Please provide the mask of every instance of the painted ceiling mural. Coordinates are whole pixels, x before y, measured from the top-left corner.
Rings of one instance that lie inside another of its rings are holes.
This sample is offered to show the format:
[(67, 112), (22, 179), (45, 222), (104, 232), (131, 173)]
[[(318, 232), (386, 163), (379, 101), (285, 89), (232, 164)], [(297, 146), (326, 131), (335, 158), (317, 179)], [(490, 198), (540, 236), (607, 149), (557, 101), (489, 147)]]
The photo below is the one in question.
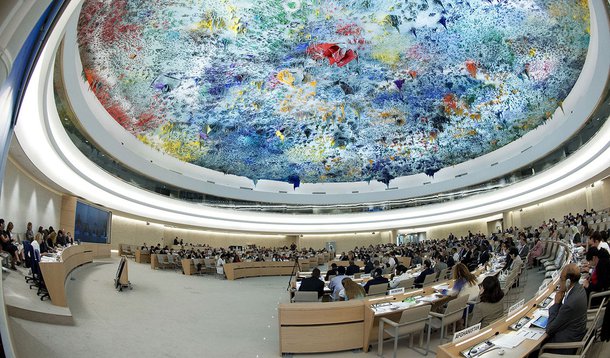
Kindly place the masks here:
[(84, 79), (112, 117), (139, 140), (178, 159), (218, 171), (258, 179), (286, 181), (298, 186), (300, 182), (346, 182), (378, 180), (387, 184), (392, 178), (419, 173), (433, 175), (436, 171), (495, 150), (543, 124), (571, 90), (583, 66), (589, 41), (587, 0), (193, 0), (85, 0), (79, 21), (78, 38)]

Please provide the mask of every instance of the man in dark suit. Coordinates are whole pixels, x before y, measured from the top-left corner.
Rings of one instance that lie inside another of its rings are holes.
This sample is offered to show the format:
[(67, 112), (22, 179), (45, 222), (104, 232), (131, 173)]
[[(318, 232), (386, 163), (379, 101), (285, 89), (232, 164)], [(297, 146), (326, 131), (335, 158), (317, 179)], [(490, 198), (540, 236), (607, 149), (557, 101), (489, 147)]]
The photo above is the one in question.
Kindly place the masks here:
[(367, 274), (371, 274), (375, 267), (369, 256), (367, 256), (365, 265), (364, 269), (364, 273)]
[(330, 276), (336, 276), (337, 274), (337, 264), (333, 263), (331, 265), (331, 269), (327, 271), (327, 273), (325, 277), (325, 281), (329, 281), (330, 280)]
[(367, 294), (369, 292), (369, 288), (371, 285), (384, 284), (384, 283), (387, 285), (389, 281), (388, 279), (382, 276), (382, 269), (380, 268), (376, 268), (376, 269), (372, 271), (372, 276), (373, 278), (366, 283), (364, 287), (364, 288)]
[(313, 268), (311, 277), (303, 279), (299, 288), (299, 291), (318, 291), (318, 298), (322, 297), (324, 293), (324, 282), (320, 278), (320, 270), (317, 268)]
[(415, 287), (419, 288), (423, 288), (423, 283), (427, 275), (435, 275), (435, 271), (434, 270), (431, 266), (432, 266), (430, 260), (426, 259), (424, 262), (424, 269), (420, 274), (417, 278), (416, 276), (414, 283), (415, 283)]
[[(552, 343), (570, 342), (579, 341), (583, 338), (587, 330), (587, 296), (584, 288), (579, 284), (580, 274), (579, 267), (575, 264), (568, 264), (562, 271), (560, 278), (560, 287), (555, 297), (555, 303), (549, 308), (549, 320), (546, 328), (546, 332), (549, 337), (547, 342)], [(573, 354), (570, 350), (564, 351), (557, 350), (552, 353), (565, 354)]]
[(355, 262), (352, 260), (349, 261), (349, 265), (346, 269), (346, 275), (351, 276), (355, 274), (360, 272), (360, 268), (357, 264), (356, 266)]

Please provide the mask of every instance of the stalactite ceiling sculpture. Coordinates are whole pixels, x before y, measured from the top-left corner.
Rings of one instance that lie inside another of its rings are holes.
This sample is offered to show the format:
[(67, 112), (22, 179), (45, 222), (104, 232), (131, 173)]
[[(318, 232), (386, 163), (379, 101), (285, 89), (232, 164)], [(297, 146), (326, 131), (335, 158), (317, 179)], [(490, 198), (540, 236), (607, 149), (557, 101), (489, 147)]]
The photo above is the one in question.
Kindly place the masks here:
[(565, 0), (258, 0), (85, 0), (79, 21), (78, 36), (84, 79), (111, 116), (139, 140), (180, 160), (230, 174), (295, 183), (342, 182), (377, 180), (388, 183), (392, 178), (419, 173), (433, 175), (436, 171), (495, 150), (545, 123), (571, 90), (583, 66), (589, 41), (587, 1)]

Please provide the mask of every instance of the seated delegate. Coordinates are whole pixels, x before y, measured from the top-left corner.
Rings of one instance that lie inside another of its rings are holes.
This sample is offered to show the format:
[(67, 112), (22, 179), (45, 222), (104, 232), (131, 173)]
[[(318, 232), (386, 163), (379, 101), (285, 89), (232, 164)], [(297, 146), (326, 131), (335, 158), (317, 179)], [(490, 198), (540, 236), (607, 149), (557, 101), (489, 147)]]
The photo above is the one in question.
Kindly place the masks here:
[(502, 317), (504, 313), (504, 294), (501, 288), (499, 280), (494, 276), (489, 276), (485, 278), (480, 286), (479, 300), (474, 307), (471, 318), (468, 321), (469, 325), (473, 325), (481, 323), (481, 328), (485, 327)]
[(354, 282), (350, 277), (344, 276), (341, 282), (343, 288), (339, 294), (340, 298), (347, 301), (348, 300), (360, 299), (365, 298), (366, 294), (363, 287)]
[(352, 260), (349, 261), (349, 265), (346, 269), (346, 275), (351, 276), (352, 276), (360, 272), (360, 268), (357, 264), (356, 266), (355, 262)]
[(396, 288), (400, 282), (409, 278), (409, 274), (407, 273), (408, 269), (403, 265), (398, 265), (396, 268), (396, 276), (393, 276), (389, 283), (390, 288)]
[(423, 283), (427, 275), (435, 275), (434, 269), (431, 267), (431, 263), (427, 258), (424, 262), (424, 269), (420, 274), (414, 281), (415, 287), (419, 288), (423, 287)]
[[(580, 268), (575, 264), (567, 264), (561, 272), (560, 281), (560, 287), (555, 296), (555, 302), (549, 309), (549, 318), (546, 330), (548, 337), (547, 342), (552, 343), (571, 342), (580, 341), (586, 333), (587, 329), (586, 325), (587, 321), (587, 296), (584, 288), (579, 284), (580, 276)], [(553, 353), (564, 354), (574, 354), (569, 350), (557, 350)]]
[(331, 294), (331, 298), (336, 301), (340, 298), (339, 294), (343, 288), (342, 281), (345, 277), (347, 277), (345, 274), (346, 270), (344, 266), (339, 266), (337, 269), (337, 275), (333, 278), (330, 280), (329, 287), (332, 292)]
[(474, 300), (479, 294), (479, 290), (477, 278), (468, 269), (463, 263), (459, 263), (454, 266), (453, 273), (453, 278), (455, 281), (452, 288), (446, 292), (447, 295), (455, 297), (466, 295), (468, 295), (470, 300)]
[(336, 276), (337, 274), (337, 264), (333, 263), (331, 265), (331, 269), (328, 270), (325, 277), (325, 281), (329, 281), (330, 280), (330, 276)]
[[(602, 292), (608, 290), (610, 287), (610, 254), (604, 249), (599, 249), (596, 247), (590, 247), (586, 255), (586, 258), (591, 267), (590, 277), (583, 282), (583, 286), (586, 290), (588, 297), (593, 292)], [(600, 300), (595, 301), (595, 305), (598, 305)]]
[(299, 288), (299, 291), (318, 291), (318, 298), (322, 297), (324, 293), (324, 282), (320, 278), (320, 270), (317, 268), (313, 268), (311, 277), (303, 279)]
[(388, 285), (389, 284), (389, 280), (385, 277), (382, 276), (382, 270), (381, 268), (377, 268), (372, 271), (372, 279), (371, 279), (365, 283), (364, 287), (364, 291), (368, 294), (370, 285), (384, 284)]

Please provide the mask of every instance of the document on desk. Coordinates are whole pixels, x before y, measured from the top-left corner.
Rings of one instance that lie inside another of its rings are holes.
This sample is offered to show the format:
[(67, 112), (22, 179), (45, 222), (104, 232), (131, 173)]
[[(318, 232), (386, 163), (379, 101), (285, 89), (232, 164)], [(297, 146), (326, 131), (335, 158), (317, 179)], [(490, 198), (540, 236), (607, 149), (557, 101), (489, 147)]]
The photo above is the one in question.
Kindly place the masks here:
[(418, 301), (428, 302), (432, 302), (438, 300), (439, 298), (434, 295), (427, 295), (429, 296), (424, 296), (418, 299)]
[(538, 340), (544, 335), (545, 331), (541, 329), (537, 328), (523, 328), (518, 331), (517, 332), (517, 336), (518, 335), (525, 338), (526, 339), (534, 340)]
[(386, 303), (378, 305), (371, 308), (375, 311), (375, 315), (381, 315), (389, 312), (400, 311), (407, 309), (416, 305), (416, 303), (414, 302), (394, 302), (392, 303)]
[(495, 345), (504, 348), (513, 348), (521, 344), (526, 338), (517, 334), (514, 332), (504, 334), (500, 334), (495, 338), (492, 341)]

